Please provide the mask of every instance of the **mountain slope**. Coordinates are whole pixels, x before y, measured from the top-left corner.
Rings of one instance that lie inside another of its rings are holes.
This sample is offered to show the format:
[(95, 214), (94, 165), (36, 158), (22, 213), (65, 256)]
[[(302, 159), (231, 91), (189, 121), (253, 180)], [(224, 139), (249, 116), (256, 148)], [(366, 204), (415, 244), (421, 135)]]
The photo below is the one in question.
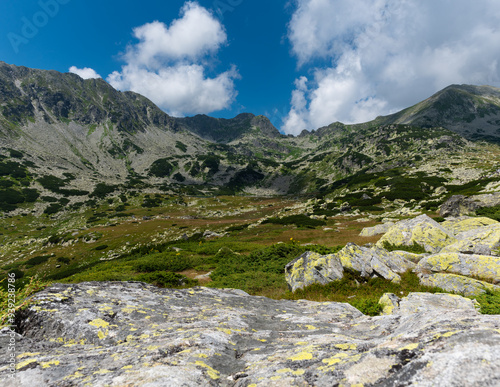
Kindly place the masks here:
[(372, 124), (405, 124), (422, 127), (434, 127), (438, 126), (446, 128), (471, 140), (485, 140), (500, 143), (500, 89), (489, 86), (452, 85), (435, 94), (426, 100), (395, 114), (384, 117), (378, 117)]
[[(264, 195), (300, 194), (332, 195), (361, 190), (382, 200), (384, 193), (398, 188), (405, 182), (429, 185), (414, 192), (419, 198), (428, 198), (439, 185), (451, 181), (467, 183), (495, 173), (497, 148), (468, 141), (458, 134), (442, 127), (460, 112), (475, 90), (475, 106), (483, 107), (485, 120), (491, 120), (496, 111), (496, 89), (454, 86), (405, 111), (364, 124), (354, 125), (333, 124), (310, 133), (306, 132), (297, 137), (281, 135), (266, 117), (245, 113), (229, 120), (202, 116), (173, 119), (146, 98), (131, 92), (119, 92), (102, 80), (84, 80), (76, 75), (17, 67), (0, 62), (0, 206), (5, 210), (31, 211), (33, 202), (37, 213), (48, 210), (53, 202), (60, 203), (60, 207), (82, 205), (82, 199), (115, 195), (121, 192), (161, 192), (198, 194), (249, 193)], [(479, 117), (474, 120), (453, 122), (469, 129)], [(384, 175), (399, 176), (385, 185)], [(394, 197), (402, 198), (408, 196), (398, 193)]]

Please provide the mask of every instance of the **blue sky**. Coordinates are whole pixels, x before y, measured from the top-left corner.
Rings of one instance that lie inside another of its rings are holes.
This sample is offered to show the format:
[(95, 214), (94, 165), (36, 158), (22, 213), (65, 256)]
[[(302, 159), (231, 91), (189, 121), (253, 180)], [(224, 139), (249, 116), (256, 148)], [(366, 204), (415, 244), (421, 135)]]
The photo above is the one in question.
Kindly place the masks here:
[(200, 113), (229, 118), (241, 112), (267, 115), (282, 132), (297, 134), (303, 129), (314, 129), (335, 121), (348, 123), (361, 122), (408, 107), (452, 83), (487, 84), (500, 87), (500, 3), (496, 0), (302, 0), (200, 0), (196, 1), (166, 0), (24, 0), (20, 1), (3, 1), (0, 5), (0, 60), (12, 64), (64, 72), (72, 71), (84, 77), (100, 76), (120, 90), (133, 90), (147, 96), (169, 114), (180, 116)]

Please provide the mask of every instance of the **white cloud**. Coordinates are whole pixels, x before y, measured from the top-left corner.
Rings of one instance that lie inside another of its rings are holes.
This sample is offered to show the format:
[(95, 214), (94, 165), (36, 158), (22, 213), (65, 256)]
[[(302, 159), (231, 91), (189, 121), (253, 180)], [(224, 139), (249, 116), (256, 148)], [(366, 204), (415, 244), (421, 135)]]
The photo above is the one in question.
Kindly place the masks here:
[(129, 62), (138, 65), (144, 65), (150, 68), (157, 68), (166, 60), (173, 60), (186, 59), (195, 60), (206, 54), (216, 52), (227, 40), (227, 36), (222, 25), (204, 8), (194, 2), (187, 2), (182, 8), (181, 13), (182, 17), (173, 21), (169, 27), (158, 21), (143, 25), (134, 29), (134, 36), (141, 41), (134, 47), (130, 47), (126, 55)]
[(81, 78), (86, 79), (98, 78), (102, 78), (95, 70), (86, 67), (82, 69), (75, 67), (77, 66), (72, 66), (69, 68), (69, 72), (72, 73), (79, 75)]
[(214, 78), (205, 78), (204, 69), (201, 65), (192, 64), (190, 65), (179, 65), (171, 67), (166, 67), (155, 72), (129, 65), (124, 67), (121, 73), (115, 71), (108, 78), (108, 82), (116, 88), (124, 90), (132, 90), (147, 97), (174, 116), (181, 116), (188, 113), (207, 113), (225, 108), (230, 105), (236, 94), (233, 81), (238, 75), (234, 68), (221, 74)]
[(228, 40), (223, 26), (210, 12), (195, 2), (186, 2), (182, 8), (180, 18), (175, 20), (168, 26), (158, 21), (134, 28), (134, 36), (140, 41), (136, 44), (129, 46), (123, 58), (126, 63), (119, 72), (115, 71), (107, 77), (108, 82), (117, 89), (134, 91), (144, 95), (170, 114), (177, 116), (188, 114), (208, 113), (229, 107), (236, 96), (234, 81), (239, 76), (235, 67), (212, 77), (207, 76), (207, 57), (216, 53)]
[(313, 74), (306, 87), (301, 84), (292, 94), (292, 107), (282, 127), (288, 133), (299, 133), (303, 128), (314, 129), (338, 121), (347, 123), (362, 122), (410, 106), (452, 83), (466, 83), (500, 85), (500, 67), (498, 61), (500, 57), (500, 3), (493, 0), (479, 0), (472, 2), (465, 0), (444, 1), (420, 0), (357, 0), (354, 5), (352, 0), (297, 0), (297, 8), (289, 24), (289, 38), (300, 68)]

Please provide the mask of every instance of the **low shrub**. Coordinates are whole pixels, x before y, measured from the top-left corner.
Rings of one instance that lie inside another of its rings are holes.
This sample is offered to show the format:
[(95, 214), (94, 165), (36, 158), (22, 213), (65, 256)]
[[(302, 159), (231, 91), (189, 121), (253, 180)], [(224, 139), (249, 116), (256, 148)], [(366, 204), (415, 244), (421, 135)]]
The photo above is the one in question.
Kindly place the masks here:
[(315, 228), (321, 226), (325, 226), (326, 222), (322, 220), (312, 219), (305, 215), (300, 214), (298, 215), (293, 215), (281, 218), (277, 218), (273, 217), (265, 220), (263, 224), (269, 223), (274, 224), (285, 225), (289, 225), (294, 224), (298, 227), (311, 228)]
[(158, 272), (143, 274), (138, 276), (136, 280), (142, 281), (153, 284), (160, 287), (169, 288), (177, 288), (195, 286), (198, 282), (194, 280), (189, 279), (182, 275), (176, 273), (168, 272), (162, 271), (164, 272)]
[(43, 255), (41, 256), (36, 256), (32, 258), (25, 262), (25, 267), (28, 268), (47, 262), (51, 256), (52, 255)]
[(500, 291), (495, 292), (488, 290), (485, 291), (487, 292), (475, 297), (476, 301), (480, 304), (480, 312), (483, 314), (493, 314), (500, 315)]
[(484, 207), (476, 210), (476, 215), (481, 216), (488, 217), (497, 221), (500, 221), (500, 206), (495, 206), (493, 207)]
[(402, 245), (395, 245), (388, 243), (390, 242), (385, 241), (383, 244), (383, 248), (389, 252), (394, 251), (404, 251), (417, 254), (421, 254), (426, 253), (426, 251), (424, 247), (420, 245), (415, 242), (411, 245), (410, 246)]

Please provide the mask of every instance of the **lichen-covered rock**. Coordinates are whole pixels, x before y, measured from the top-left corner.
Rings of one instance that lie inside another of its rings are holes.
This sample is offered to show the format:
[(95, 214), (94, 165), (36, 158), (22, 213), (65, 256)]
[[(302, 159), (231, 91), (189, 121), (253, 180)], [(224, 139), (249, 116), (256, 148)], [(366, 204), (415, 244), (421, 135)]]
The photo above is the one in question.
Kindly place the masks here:
[(441, 249), (440, 253), (460, 253), (467, 254), (488, 255), (493, 255), (490, 247), (484, 244), (478, 243), (465, 239), (456, 242)]
[(457, 241), (455, 236), (435, 221), (426, 215), (422, 215), (412, 219), (403, 220), (397, 223), (388, 230), (377, 243), (377, 246), (383, 248), (386, 242), (393, 245), (411, 246), (415, 243), (425, 248), (426, 252), (435, 253), (439, 251), (444, 247)]
[(430, 254), (424, 253), (426, 254), (418, 254), (405, 251), (395, 250), (397, 251), (393, 251), (390, 253), (392, 257), (394, 257), (398, 256), (405, 259), (406, 260), (414, 263), (417, 264), (420, 260), (429, 255)]
[(348, 243), (345, 247), (336, 254), (339, 258), (345, 270), (355, 271), (364, 277), (368, 277), (378, 276), (394, 282), (399, 283), (402, 278), (396, 273), (402, 273), (416, 266), (413, 263), (398, 255), (393, 255), (382, 249), (378, 248), (370, 248), (357, 246), (356, 244)]
[(500, 246), (500, 223), (497, 223), (467, 231), (456, 234), (457, 239), (462, 240), (468, 240), (474, 243), (487, 246), (492, 250), (498, 249)]
[(475, 312), (477, 308), (477, 303), (467, 298), (456, 295), (441, 293), (434, 294), (428, 293), (411, 293), (399, 302), (399, 307), (393, 314), (407, 315), (415, 313), (427, 313), (436, 312), (445, 313), (449, 311), (461, 311), (465, 314)]
[(321, 256), (320, 254), (312, 252), (307, 252), (289, 263), (285, 267), (285, 276), (290, 289), (293, 291), (315, 283), (324, 284), (341, 279), (345, 270), (353, 271), (366, 278), (377, 276), (399, 283), (401, 279), (397, 273), (402, 273), (415, 267), (414, 263), (404, 257), (403, 254), (393, 253), (389, 253), (385, 249), (361, 247), (349, 242), (342, 250), (335, 254)]
[(489, 280), (496, 284), (500, 282), (500, 257), (479, 255), (454, 253), (439, 253), (425, 258), (420, 261), (415, 269), (415, 272), (424, 274), (439, 273), (446, 273), (457, 274), (465, 276), (471, 276)]
[(494, 224), (500, 223), (490, 218), (484, 217), (463, 217), (459, 218), (447, 220), (440, 225), (453, 234), (460, 234), (458, 233), (474, 230), (482, 227), (487, 226)]
[[(498, 316), (478, 315), (470, 300), (444, 295), (411, 294), (401, 300), (391, 315), (373, 317), (365, 316), (348, 304), (277, 300), (250, 296), (241, 291), (199, 288), (182, 290), (160, 289), (141, 283), (116, 283), (56, 284), (34, 296), (41, 303), (24, 311), (18, 322), (21, 335), (16, 335), (16, 376), (9, 380), (7, 356), (0, 357), (0, 385), (17, 387), (52, 386), (227, 386), (235, 387), (365, 385), (394, 386), (494, 386), (500, 383), (500, 321)], [(0, 349), (3, 354), (10, 337), (2, 331), (0, 335)]]
[(337, 256), (333, 254), (321, 256), (320, 254), (313, 252), (306, 252), (285, 266), (285, 274), (287, 283), (292, 291), (303, 288), (314, 283), (324, 284), (343, 278), (343, 268), (340, 260)]
[(371, 227), (367, 227), (363, 228), (360, 234), (360, 236), (366, 237), (370, 237), (386, 233), (394, 224), (393, 222), (389, 222), (387, 223), (379, 224), (375, 226)]
[(424, 275), (420, 275), (420, 283), (423, 285), (433, 287), (438, 287), (446, 291), (447, 291), (468, 296), (476, 296), (489, 290), (492, 291), (496, 291), (500, 290), (500, 286), (496, 286), (486, 282), (460, 275), (445, 273), (435, 273), (437, 274)]
[(392, 293), (385, 293), (379, 300), (379, 304), (383, 306), (382, 314), (387, 315), (393, 314), (399, 307), (399, 303), (401, 299), (394, 294)]

